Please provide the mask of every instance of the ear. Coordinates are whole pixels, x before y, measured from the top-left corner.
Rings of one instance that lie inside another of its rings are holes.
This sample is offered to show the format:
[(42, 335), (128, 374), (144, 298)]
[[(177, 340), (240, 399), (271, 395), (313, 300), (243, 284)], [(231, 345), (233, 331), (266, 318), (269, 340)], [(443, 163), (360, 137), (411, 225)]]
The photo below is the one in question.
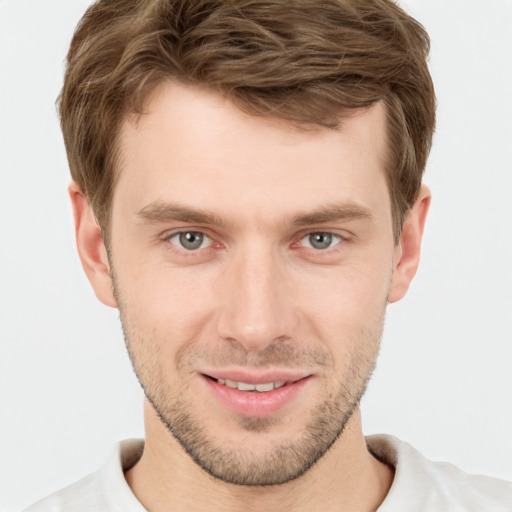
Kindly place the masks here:
[(75, 225), (75, 232), (78, 252), (83, 267), (88, 279), (92, 286), (98, 299), (106, 305), (112, 307), (117, 307), (111, 279), (108, 259), (102, 233), (87, 199), (78, 185), (73, 181), (68, 188), (73, 210)]
[(431, 200), (431, 195), (430, 191), (426, 186), (422, 185), (417, 199), (412, 207), (407, 213), (406, 219), (402, 230), (400, 242), (396, 247), (393, 265), (393, 274), (388, 298), (388, 302), (392, 303), (397, 301), (404, 297), (412, 280), (415, 275), (419, 264), (421, 248), (421, 244), (425, 223)]

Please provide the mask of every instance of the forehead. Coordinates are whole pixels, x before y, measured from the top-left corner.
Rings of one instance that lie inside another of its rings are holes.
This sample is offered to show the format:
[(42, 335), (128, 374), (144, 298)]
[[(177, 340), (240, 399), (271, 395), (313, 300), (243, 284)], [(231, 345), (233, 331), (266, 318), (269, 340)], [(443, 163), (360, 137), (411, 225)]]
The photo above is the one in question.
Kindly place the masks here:
[(113, 204), (115, 210), (116, 202), (129, 203), (133, 210), (139, 210), (154, 201), (172, 201), (195, 207), (200, 206), (212, 211), (225, 210), (227, 215), (237, 210), (239, 216), (244, 210), (267, 217), (272, 213), (286, 213), (286, 209), (316, 207), (324, 202), (352, 201), (369, 208), (375, 203), (388, 201), (384, 167), (386, 148), (385, 108), (380, 104), (342, 119), (339, 129), (303, 129), (280, 120), (253, 116), (244, 113), (223, 96), (205, 89), (173, 83), (159, 85), (148, 101), (143, 115), (126, 119), (122, 126), (119, 141), (120, 166)]

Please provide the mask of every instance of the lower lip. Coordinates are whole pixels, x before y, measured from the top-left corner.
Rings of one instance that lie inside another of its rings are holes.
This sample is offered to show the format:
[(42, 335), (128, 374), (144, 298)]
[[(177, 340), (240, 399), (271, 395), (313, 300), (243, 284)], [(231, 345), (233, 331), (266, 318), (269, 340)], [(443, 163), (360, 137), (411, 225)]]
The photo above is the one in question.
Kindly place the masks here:
[(268, 392), (248, 391), (241, 391), (237, 389), (231, 388), (207, 377), (202, 377), (216, 398), (222, 403), (234, 412), (249, 417), (261, 417), (270, 415), (276, 412), (293, 400), (309, 381), (311, 377), (307, 377)]

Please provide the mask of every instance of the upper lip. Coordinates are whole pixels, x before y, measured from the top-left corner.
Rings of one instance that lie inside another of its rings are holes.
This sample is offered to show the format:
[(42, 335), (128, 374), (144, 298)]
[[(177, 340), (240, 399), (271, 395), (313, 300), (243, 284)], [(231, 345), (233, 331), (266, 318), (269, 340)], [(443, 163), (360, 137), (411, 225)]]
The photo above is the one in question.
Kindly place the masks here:
[(291, 371), (277, 370), (261, 372), (242, 370), (208, 370), (201, 372), (202, 374), (215, 379), (219, 379), (228, 380), (250, 384), (260, 384), (274, 382), (281, 382), (292, 383), (312, 375), (310, 373)]

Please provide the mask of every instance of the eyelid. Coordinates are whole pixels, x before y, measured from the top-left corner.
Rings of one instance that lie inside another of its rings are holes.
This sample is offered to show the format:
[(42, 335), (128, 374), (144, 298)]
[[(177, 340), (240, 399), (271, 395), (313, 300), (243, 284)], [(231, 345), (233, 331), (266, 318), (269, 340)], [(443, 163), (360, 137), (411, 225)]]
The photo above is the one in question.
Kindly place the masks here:
[(167, 240), (174, 236), (178, 234), (190, 232), (191, 233), (200, 233), (207, 237), (214, 238), (209, 234), (209, 230), (201, 227), (178, 227), (176, 228), (167, 229), (159, 234), (158, 237), (163, 240)]
[[(185, 234), (192, 233), (195, 235), (200, 235), (201, 237), (201, 243), (198, 248), (192, 249), (189, 250), (193, 251), (191, 250), (196, 250), (203, 249), (210, 246), (213, 242), (213, 240), (208, 236), (203, 233), (199, 232), (185, 232)], [(180, 238), (183, 233), (176, 233), (169, 239), (171, 240), (177, 237)]]
[[(339, 234), (328, 231), (310, 231), (300, 238), (298, 242), (302, 247), (306, 247), (310, 249), (321, 251), (327, 251), (330, 249), (332, 249), (344, 241), (344, 238)], [(322, 249), (311, 246), (311, 244), (307, 245), (302, 245), (301, 242), (309, 239), (313, 235), (318, 235), (316, 234), (329, 235), (331, 238), (332, 244), (328, 247)]]
[[(194, 227), (190, 228), (178, 228), (164, 232), (159, 237), (162, 241), (167, 242), (176, 250), (191, 255), (198, 252), (209, 248), (215, 243), (215, 239), (203, 228), (197, 228)], [(200, 234), (209, 241), (208, 245), (194, 249), (187, 249), (181, 246), (177, 243), (172, 242), (173, 238), (180, 235), (185, 233), (196, 233)]]
[[(168, 230), (167, 230), (159, 235), (158, 238), (165, 242), (170, 242), (172, 238), (183, 233), (200, 233), (211, 242), (206, 247), (202, 247), (194, 250), (190, 249), (188, 250), (179, 246), (178, 244), (170, 243), (177, 249), (189, 253), (197, 252), (202, 249), (207, 249), (214, 245), (223, 246), (224, 244), (217, 241), (217, 237), (211, 234), (209, 229), (202, 227), (182, 227)], [(325, 252), (335, 248), (342, 243), (347, 243), (352, 241), (354, 235), (346, 232), (341, 233), (337, 230), (330, 228), (321, 229), (310, 229), (304, 230), (295, 236), (295, 242), (292, 243), (292, 246), (298, 246), (307, 249), (312, 249), (316, 252), (322, 252), (322, 250), (308, 247), (304, 247), (300, 242), (312, 234), (328, 234), (337, 239), (337, 243), (323, 250)]]
[[(333, 251), (339, 250), (347, 244), (349, 244), (354, 241), (355, 235), (349, 231), (330, 228), (318, 228), (314, 229), (309, 229), (301, 231), (295, 238), (295, 242), (291, 246), (301, 250), (312, 251), (319, 255)], [(331, 246), (324, 249), (320, 249), (304, 245), (301, 241), (314, 234), (329, 234), (338, 241)]]

